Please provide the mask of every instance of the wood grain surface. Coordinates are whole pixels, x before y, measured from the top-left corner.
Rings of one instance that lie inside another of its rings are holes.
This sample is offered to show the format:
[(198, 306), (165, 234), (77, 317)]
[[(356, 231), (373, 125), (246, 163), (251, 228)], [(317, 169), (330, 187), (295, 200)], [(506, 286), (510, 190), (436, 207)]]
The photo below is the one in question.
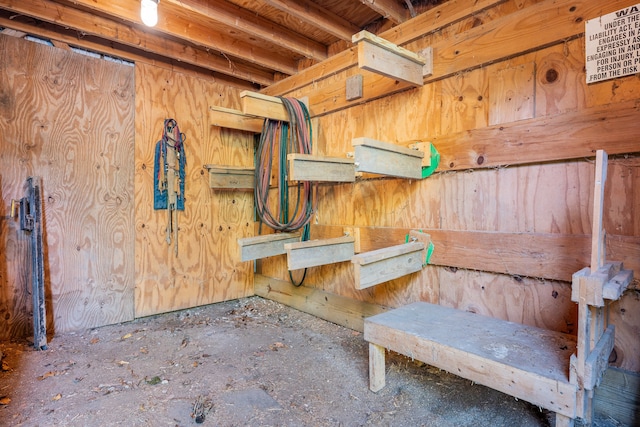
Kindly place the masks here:
[[(171, 311), (245, 296), (253, 294), (252, 262), (240, 262), (237, 239), (253, 235), (253, 196), (252, 192), (218, 190), (209, 189), (209, 178), (204, 164), (222, 164), (232, 166), (253, 166), (253, 133), (210, 126), (208, 110), (209, 105), (223, 105), (229, 108), (239, 109), (239, 91), (215, 83), (155, 67), (139, 64), (136, 69), (136, 126), (135, 177), (136, 195), (135, 222), (136, 274), (135, 313), (136, 317)], [(175, 239), (170, 245), (166, 243), (167, 211), (153, 209), (153, 154), (156, 141), (160, 139), (164, 118), (176, 118), (182, 133), (186, 134), (185, 147), (187, 159), (185, 191), (185, 210), (178, 212), (178, 256), (175, 255)]]
[[(0, 160), (3, 205), (8, 206), (10, 201), (24, 196), (24, 180), (31, 175), (41, 175), (44, 199), (45, 278), (49, 331), (61, 332), (104, 325), (133, 319), (133, 178), (134, 84), (132, 67), (102, 60), (10, 37), (0, 36), (0, 44), (3, 60), (0, 66), (1, 89), (0, 142), (2, 149)], [(2, 328), (2, 336), (22, 334), (31, 329), (29, 298), (28, 260), (24, 233), (17, 230), (17, 224), (6, 211), (2, 218), (3, 274), (2, 288), (12, 293), (3, 295), (2, 304), (7, 328)]]

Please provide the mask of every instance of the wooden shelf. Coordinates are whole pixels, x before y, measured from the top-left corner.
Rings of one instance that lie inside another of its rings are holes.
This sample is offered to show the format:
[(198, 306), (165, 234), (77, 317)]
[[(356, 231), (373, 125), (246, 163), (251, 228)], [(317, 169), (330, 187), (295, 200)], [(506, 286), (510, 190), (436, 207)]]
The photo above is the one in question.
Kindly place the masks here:
[(386, 348), (532, 403), (539, 406), (571, 418), (575, 417), (576, 397), (576, 386), (569, 382), (569, 365), (571, 356), (576, 350), (576, 336), (569, 335), (497, 319), (424, 302), (418, 302), (365, 319), (364, 337), (372, 346), (374, 368), (370, 373), (374, 392), (384, 386), (384, 352)]
[(415, 53), (394, 44), (373, 34), (366, 31), (362, 31), (352, 36), (352, 42), (358, 46), (358, 64), (360, 68), (417, 86), (422, 86), (424, 83), (424, 68), (426, 64), (425, 58)]
[(319, 156), (308, 154), (289, 154), (287, 158), (289, 165), (289, 179), (299, 181), (338, 182), (355, 182), (355, 167), (353, 159), (335, 157)]
[(293, 270), (330, 264), (341, 262), (348, 261), (354, 256), (354, 238), (349, 236), (345, 236), (337, 238), (321, 240), (316, 240), (285, 244), (288, 262), (288, 269)]
[[(242, 105), (242, 112), (246, 115), (254, 116), (262, 118), (268, 118), (274, 120), (289, 121), (288, 113), (281, 99), (277, 97), (265, 95), (256, 92), (248, 91), (242, 91), (240, 94)], [(302, 98), (301, 100), (308, 107), (308, 98)]]
[(254, 190), (255, 174), (255, 169), (252, 167), (226, 166), (218, 165), (206, 165), (204, 166), (209, 172), (209, 182), (210, 188), (224, 190)]
[(264, 121), (263, 118), (245, 114), (241, 111), (215, 106), (209, 106), (209, 122), (211, 126), (215, 126), (239, 130), (255, 133), (261, 133)]
[(276, 233), (274, 234), (262, 235), (253, 237), (238, 239), (238, 243), (240, 250), (240, 255), (241, 261), (247, 261), (285, 254), (286, 252), (283, 245), (300, 241), (300, 233)]
[(351, 260), (354, 265), (355, 288), (359, 290), (368, 288), (421, 270), (425, 260), (425, 245), (420, 242), (409, 242), (409, 243), (376, 250), (355, 255)]
[(424, 157), (424, 152), (396, 145), (367, 138), (355, 138), (352, 142), (354, 149), (356, 172), (367, 172), (403, 178), (422, 179), (422, 161)]

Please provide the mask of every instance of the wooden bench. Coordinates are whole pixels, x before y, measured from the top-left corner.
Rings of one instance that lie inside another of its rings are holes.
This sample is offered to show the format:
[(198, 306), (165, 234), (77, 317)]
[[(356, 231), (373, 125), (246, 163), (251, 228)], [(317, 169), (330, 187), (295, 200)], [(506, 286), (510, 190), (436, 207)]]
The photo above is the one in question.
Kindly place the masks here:
[(423, 362), (569, 417), (574, 417), (576, 398), (576, 387), (569, 382), (570, 357), (576, 350), (576, 337), (442, 306), (423, 302), (417, 302), (412, 304), (365, 319), (364, 339), (370, 343), (370, 387), (372, 391), (378, 391), (385, 386), (385, 348)]
[(607, 300), (617, 300), (632, 280), (632, 271), (624, 270), (621, 263), (611, 262), (605, 264), (605, 234), (602, 228), (603, 198), (607, 156), (602, 150), (597, 152), (594, 197), (591, 266), (576, 272), (572, 279), (572, 300), (578, 304), (578, 319), (577, 336), (570, 335), (515, 323), (424, 302), (418, 302), (367, 318), (364, 325), (364, 339), (369, 342), (370, 389), (375, 392), (385, 386), (385, 348), (394, 351), (532, 403), (556, 413), (556, 427), (572, 426), (576, 418), (582, 418), (587, 426), (591, 424), (593, 413), (593, 390), (600, 382), (614, 344), (614, 326), (608, 325)]

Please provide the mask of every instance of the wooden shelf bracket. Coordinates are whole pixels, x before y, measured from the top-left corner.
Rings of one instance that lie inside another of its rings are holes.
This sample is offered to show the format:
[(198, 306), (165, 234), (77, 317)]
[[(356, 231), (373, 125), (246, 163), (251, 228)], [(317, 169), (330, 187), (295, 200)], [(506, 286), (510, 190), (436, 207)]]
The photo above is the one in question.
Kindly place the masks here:
[(251, 167), (212, 165), (208, 164), (203, 167), (209, 171), (209, 185), (211, 189), (228, 190), (254, 190), (255, 174), (255, 169)]
[(354, 237), (347, 236), (337, 238), (290, 243), (284, 245), (287, 254), (288, 264), (288, 269), (293, 270), (330, 264), (341, 262), (348, 261), (354, 256)]
[[(430, 246), (430, 235), (414, 230), (410, 230), (410, 239), (407, 243), (358, 254), (351, 258), (354, 268), (355, 288), (361, 290), (420, 271), (428, 262), (428, 256), (427, 251)], [(355, 232), (354, 237), (358, 238), (359, 232)]]
[[(286, 109), (280, 98), (261, 94), (256, 92), (248, 91), (242, 91), (240, 95), (242, 106), (242, 112), (246, 115), (254, 116), (262, 118), (266, 118), (274, 120), (288, 121), (289, 117)], [(309, 108), (308, 103), (308, 98), (305, 97), (300, 100)]]
[(299, 181), (336, 182), (355, 182), (355, 167), (353, 159), (335, 157), (319, 156), (308, 154), (302, 154), (294, 153), (287, 156), (289, 167), (289, 179)]
[(209, 122), (211, 126), (215, 126), (239, 130), (255, 133), (261, 133), (264, 121), (264, 119), (262, 118), (246, 114), (241, 111), (217, 106), (209, 106)]
[(352, 42), (358, 46), (358, 64), (360, 68), (369, 71), (408, 83), (415, 86), (422, 86), (424, 83), (424, 77), (431, 74), (432, 66), (432, 54), (430, 48), (423, 53), (427, 58), (398, 46), (367, 31), (362, 31), (352, 36)]
[(422, 179), (422, 161), (424, 157), (424, 152), (389, 143), (379, 141), (369, 138), (355, 138), (352, 142), (354, 149), (356, 172), (367, 172), (403, 178)]
[(238, 239), (238, 243), (240, 250), (240, 257), (241, 261), (250, 261), (267, 257), (285, 254), (285, 244), (296, 242), (300, 240), (300, 233), (275, 233), (270, 234)]

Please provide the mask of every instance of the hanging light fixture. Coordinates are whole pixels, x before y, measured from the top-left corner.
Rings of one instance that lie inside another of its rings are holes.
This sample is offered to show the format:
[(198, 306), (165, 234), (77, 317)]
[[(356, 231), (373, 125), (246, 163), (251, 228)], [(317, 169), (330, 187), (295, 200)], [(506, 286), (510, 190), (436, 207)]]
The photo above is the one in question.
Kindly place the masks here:
[(157, 11), (159, 0), (141, 0), (141, 5), (140, 14), (142, 22), (147, 26), (152, 27), (156, 25), (158, 21), (158, 15)]

